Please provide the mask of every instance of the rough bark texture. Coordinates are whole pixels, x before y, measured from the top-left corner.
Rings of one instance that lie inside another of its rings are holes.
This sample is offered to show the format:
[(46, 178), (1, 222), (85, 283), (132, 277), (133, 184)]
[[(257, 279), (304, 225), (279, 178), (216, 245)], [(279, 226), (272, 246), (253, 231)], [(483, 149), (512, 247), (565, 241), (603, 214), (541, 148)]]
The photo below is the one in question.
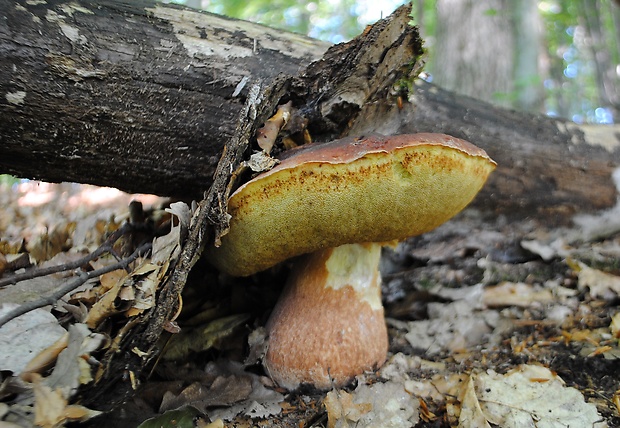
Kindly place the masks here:
[(510, 99), (499, 99), (513, 91), (513, 75), (516, 43), (510, 20), (509, 10), (510, 0), (436, 0), (437, 20), (436, 42), (433, 48), (433, 61), (432, 72), (434, 80), (438, 85), (461, 94), (473, 96), (506, 107), (511, 105)]
[[(421, 52), (421, 42), (412, 27), (407, 28), (407, 11), (403, 8), (396, 23), (388, 19), (350, 43), (335, 46), (322, 58), (329, 45), (315, 40), (250, 23), (146, 1), (128, 3), (54, 0), (46, 3), (0, 0), (4, 18), (0, 23), (0, 111), (6, 119), (0, 125), (0, 172), (52, 181), (73, 181), (113, 186), (129, 191), (198, 198), (210, 185), (222, 149), (234, 133), (244, 103), (253, 82), (268, 88), (279, 74), (292, 80), (287, 97), (310, 116), (316, 139), (338, 136), (362, 105), (384, 94), (398, 77), (411, 70)], [(315, 65), (306, 71), (309, 62), (321, 58)]]
[(261, 81), (268, 86), (278, 74), (293, 75), (325, 52), (327, 44), (296, 35), (245, 22), (146, 1), (123, 2), (97, 1), (68, 2), (60, 0), (41, 2), (0, 0), (3, 18), (0, 23), (0, 111), (4, 119), (0, 124), (0, 171), (50, 181), (73, 181), (118, 187), (128, 191), (198, 197), (208, 188), (224, 145), (234, 133), (239, 115), (252, 83)]

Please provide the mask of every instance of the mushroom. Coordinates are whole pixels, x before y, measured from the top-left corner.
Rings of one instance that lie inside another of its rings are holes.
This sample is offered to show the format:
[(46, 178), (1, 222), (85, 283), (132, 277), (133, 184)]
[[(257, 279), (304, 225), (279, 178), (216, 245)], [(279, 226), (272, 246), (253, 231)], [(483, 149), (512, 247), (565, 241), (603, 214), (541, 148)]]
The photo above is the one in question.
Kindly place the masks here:
[(231, 217), (229, 233), (222, 238), (221, 246), (207, 249), (209, 261), (220, 270), (234, 276), (247, 276), (266, 269), (292, 257), (306, 255), (295, 260), (286, 286), (267, 323), (269, 345), (263, 363), (268, 373), (279, 386), (292, 390), (306, 383), (322, 389), (343, 385), (362, 372), (380, 367), (386, 359), (388, 342), (381, 298), (379, 266), (381, 244), (422, 234), (442, 224), (464, 208), (477, 194), (496, 165), (483, 150), (466, 141), (443, 134), (412, 134), (393, 136), (350, 137), (323, 144), (305, 146), (294, 150), (275, 167), (244, 184), (231, 195), (227, 206)]

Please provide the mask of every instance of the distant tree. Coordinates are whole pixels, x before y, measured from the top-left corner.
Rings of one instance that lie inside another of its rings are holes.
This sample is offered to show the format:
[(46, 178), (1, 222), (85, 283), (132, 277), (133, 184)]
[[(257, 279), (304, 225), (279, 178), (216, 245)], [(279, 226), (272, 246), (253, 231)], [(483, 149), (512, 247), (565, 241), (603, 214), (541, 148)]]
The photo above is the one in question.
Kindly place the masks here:
[(538, 62), (540, 47), (540, 19), (535, 2), (514, 2), (507, 0), (436, 0), (437, 18), (436, 43), (433, 50), (432, 73), (434, 82), (448, 89), (507, 107), (516, 107), (532, 111), (540, 110), (542, 81), (539, 76)]
[(609, 1), (597, 0), (582, 0), (577, 2), (579, 13), (579, 22), (584, 28), (585, 49), (591, 60), (593, 73), (597, 91), (597, 101), (600, 106), (608, 108), (616, 119), (620, 111), (620, 93), (618, 73), (619, 57), (618, 46), (619, 30), (617, 26), (620, 15), (617, 5), (612, 5)]

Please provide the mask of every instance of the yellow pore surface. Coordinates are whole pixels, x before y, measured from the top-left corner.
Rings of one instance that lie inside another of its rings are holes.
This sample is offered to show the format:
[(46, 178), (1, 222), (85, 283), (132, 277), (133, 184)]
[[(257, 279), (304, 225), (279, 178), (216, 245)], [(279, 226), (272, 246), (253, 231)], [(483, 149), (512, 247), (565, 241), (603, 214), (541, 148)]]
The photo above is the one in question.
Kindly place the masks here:
[(389, 152), (373, 152), (343, 163), (305, 161), (290, 167), (277, 169), (260, 175), (240, 188), (229, 199), (229, 212), (232, 217), (228, 234), (223, 237), (221, 247), (207, 249), (209, 260), (219, 269), (234, 276), (246, 276), (268, 268), (288, 258), (320, 249), (339, 246), (343, 244), (399, 240), (427, 232), (442, 224), (460, 211), (473, 199), (495, 167), (495, 163), (482, 152), (471, 154), (454, 147), (427, 144), (395, 148)]

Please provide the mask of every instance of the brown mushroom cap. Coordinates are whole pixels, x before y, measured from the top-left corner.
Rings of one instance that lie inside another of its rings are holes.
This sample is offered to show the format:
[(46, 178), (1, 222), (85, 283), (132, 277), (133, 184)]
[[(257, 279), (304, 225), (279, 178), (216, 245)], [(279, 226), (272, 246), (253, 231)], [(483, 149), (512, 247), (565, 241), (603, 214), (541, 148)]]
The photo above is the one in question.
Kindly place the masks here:
[(380, 242), (404, 239), (432, 230), (459, 212), (474, 198), (496, 165), (483, 150), (463, 140), (443, 134), (414, 134), (394, 136), (375, 136), (360, 138), (346, 138), (323, 144), (307, 146), (295, 151), (275, 167), (241, 186), (229, 199), (228, 209), (231, 216), (230, 231), (223, 237), (221, 246), (208, 248), (208, 258), (218, 269), (234, 276), (246, 276), (263, 270), (291, 257), (349, 243)]

